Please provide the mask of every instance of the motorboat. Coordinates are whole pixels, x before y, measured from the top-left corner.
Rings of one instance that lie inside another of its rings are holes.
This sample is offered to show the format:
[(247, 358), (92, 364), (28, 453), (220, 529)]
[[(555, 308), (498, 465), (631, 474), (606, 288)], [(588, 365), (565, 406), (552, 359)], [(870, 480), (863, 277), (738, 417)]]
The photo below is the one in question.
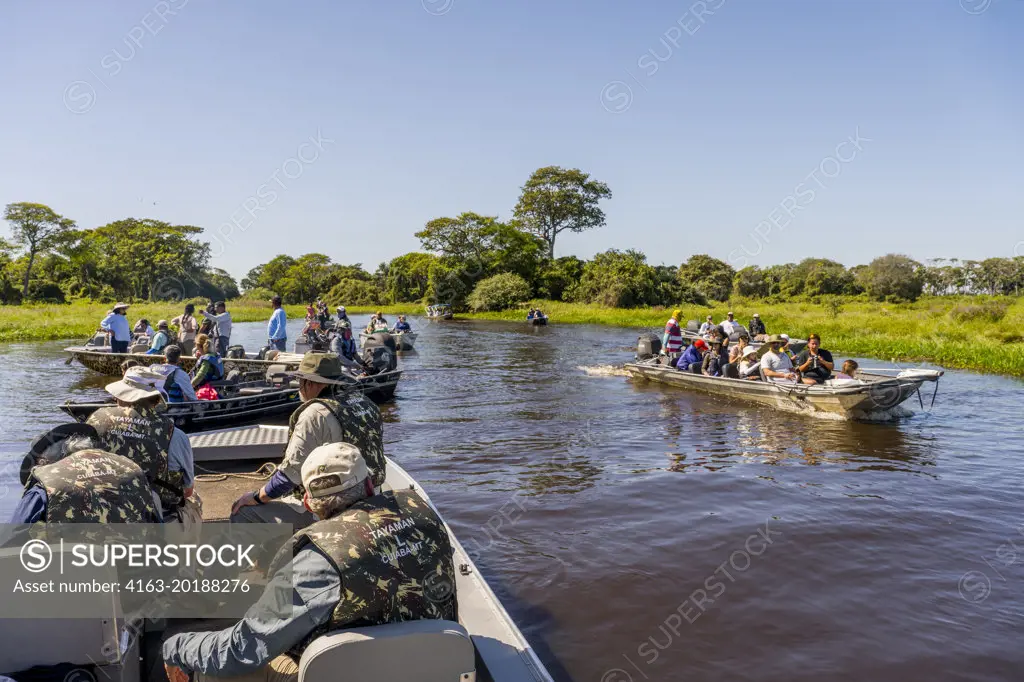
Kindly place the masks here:
[[(386, 333), (394, 340), (396, 351), (410, 351), (414, 350), (414, 346), (418, 333), (413, 331), (401, 332), (390, 331)], [(371, 335), (364, 332), (360, 334), (360, 344), (365, 346), (365, 342)], [(378, 335), (385, 332), (377, 332)]]
[[(87, 345), (67, 347), (63, 351), (69, 355), (66, 365), (76, 361), (89, 369), (105, 375), (119, 377), (123, 375), (122, 364), (128, 360), (132, 360), (144, 366), (163, 363), (167, 361), (163, 355), (153, 354), (146, 354), (144, 350), (125, 353), (114, 353), (109, 346)], [(235, 369), (246, 375), (265, 373), (272, 365), (281, 364), (281, 361), (267, 359), (255, 353), (247, 353), (243, 351), (235, 357), (230, 356), (222, 358), (226, 374)], [(180, 359), (180, 366), (189, 373), (195, 366), (197, 358), (183, 354)], [(296, 360), (290, 362), (289, 369), (296, 369), (301, 359), (301, 353)]]
[(454, 316), (451, 304), (442, 303), (440, 304), (427, 305), (426, 310), (426, 317), (430, 319), (439, 320), (451, 320)]
[(543, 314), (532, 316), (527, 318), (528, 324), (535, 326), (544, 326), (548, 324), (548, 316)]
[(931, 400), (933, 405), (942, 370), (920, 369), (870, 369), (858, 370), (855, 379), (831, 379), (822, 384), (810, 385), (784, 381), (766, 380), (763, 376), (758, 380), (712, 377), (677, 369), (670, 365), (667, 357), (652, 351), (651, 342), (647, 337), (640, 337), (636, 361), (625, 364), (625, 370), (634, 378), (736, 399), (763, 404), (787, 411), (809, 413), (830, 413), (845, 419), (870, 419), (872, 415), (895, 408), (916, 394), (923, 408), (924, 400), (920, 390), (924, 383), (935, 383), (935, 388)]

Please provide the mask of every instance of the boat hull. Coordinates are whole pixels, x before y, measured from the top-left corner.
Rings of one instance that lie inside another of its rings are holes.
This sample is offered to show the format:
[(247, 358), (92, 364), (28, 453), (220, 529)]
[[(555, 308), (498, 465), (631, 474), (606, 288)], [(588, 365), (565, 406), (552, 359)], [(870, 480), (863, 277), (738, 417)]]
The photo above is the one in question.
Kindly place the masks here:
[[(127, 360), (133, 360), (144, 366), (163, 363), (167, 360), (163, 355), (150, 355), (135, 353), (114, 353), (107, 350), (99, 350), (82, 347), (70, 347), (63, 350), (71, 355), (68, 362), (77, 361), (87, 368), (104, 375), (120, 377), (123, 373), (120, 366)], [(237, 368), (242, 374), (265, 373), (270, 366), (285, 364), (289, 370), (297, 368), (300, 360), (265, 360), (250, 357), (246, 358), (223, 358), (225, 373)], [(189, 356), (182, 356), (180, 362), (183, 369), (189, 372), (195, 367), (196, 358)]]
[(719, 377), (711, 377), (678, 370), (658, 363), (638, 362), (625, 364), (625, 368), (632, 377), (656, 382), (667, 385), (765, 405), (791, 412), (814, 413), (829, 413), (847, 419), (856, 419), (896, 407), (914, 395), (925, 381), (936, 381), (941, 372), (910, 377), (894, 377), (861, 373), (867, 379), (867, 383), (854, 383), (832, 387), (744, 380)]
[(548, 317), (543, 317), (541, 318), (532, 318), (528, 320), (527, 319), (528, 323), (534, 326), (544, 326), (548, 324)]
[[(410, 351), (414, 350), (414, 346), (417, 336), (417, 332), (404, 332), (396, 333), (392, 332), (387, 334), (394, 340), (396, 351)], [(360, 343), (364, 345), (366, 340), (370, 335), (365, 333), (360, 333)]]

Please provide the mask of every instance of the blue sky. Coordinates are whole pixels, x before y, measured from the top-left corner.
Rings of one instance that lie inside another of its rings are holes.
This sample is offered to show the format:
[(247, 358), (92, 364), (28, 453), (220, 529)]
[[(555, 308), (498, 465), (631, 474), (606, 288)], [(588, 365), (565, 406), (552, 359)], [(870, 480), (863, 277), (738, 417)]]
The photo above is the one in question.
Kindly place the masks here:
[(611, 186), (607, 226), (591, 233), (560, 235), (556, 254), (586, 257), (609, 248), (639, 248), (655, 263), (679, 263), (701, 251), (740, 265), (779, 263), (817, 255), (853, 265), (891, 251), (919, 258), (1011, 256), (1024, 235), (1024, 131), (1022, 87), (1024, 0), (720, 0), (630, 3), (601, 0), (391, 0), (387, 2), (298, 2), (182, 0), (93, 3), (71, 1), (9, 3), (0, 28), (4, 165), (0, 166), (0, 203), (37, 200), (90, 228), (128, 215), (203, 226), (214, 246), (214, 263), (238, 276), (278, 253), (324, 252), (339, 262), (368, 266), (419, 247), (413, 233), (432, 218), (470, 211), (509, 217), (522, 183), (537, 166), (580, 167)]

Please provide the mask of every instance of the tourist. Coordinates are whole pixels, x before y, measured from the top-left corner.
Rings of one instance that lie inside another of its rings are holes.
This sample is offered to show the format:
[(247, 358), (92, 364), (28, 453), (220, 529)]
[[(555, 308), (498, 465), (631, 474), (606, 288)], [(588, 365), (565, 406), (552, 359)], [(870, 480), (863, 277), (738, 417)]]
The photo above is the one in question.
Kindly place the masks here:
[(791, 349), (790, 346), (791, 339), (789, 335), (783, 333), (778, 335), (781, 340), (783, 344), (781, 348), (782, 353), (789, 357), (791, 362), (795, 359), (795, 355)]
[[(87, 424), (74, 423), (61, 425), (35, 439), (21, 466), (21, 481), (24, 491), (9, 524), (54, 523), (162, 523), (158, 498), (151, 487), (144, 471), (138, 464), (123, 456), (100, 449), (100, 439), (95, 428)], [(97, 478), (97, 471), (103, 471), (103, 485), (90, 484)]]
[(389, 331), (389, 324), (385, 318), (383, 312), (379, 311), (374, 316), (375, 322), (372, 322), (374, 326), (370, 333), (381, 332), (385, 332)]
[(202, 399), (199, 390), (211, 383), (223, 380), (225, 374), (222, 360), (213, 350), (211, 341), (208, 336), (201, 334), (196, 338), (196, 353), (198, 360), (193, 370), (191, 384), (197, 391), (197, 396)]
[(723, 365), (722, 358), (722, 340), (716, 337), (711, 342), (709, 352), (705, 354), (702, 360), (701, 373), (705, 376), (710, 376), (717, 377), (722, 376), (722, 369)]
[[(356, 626), (365, 627), (400, 621), (435, 619), (459, 622), (453, 553), (446, 527), (435, 511), (412, 489), (376, 494), (364, 457), (355, 446), (342, 442), (316, 447), (301, 466), (301, 481), (305, 489), (303, 501), (318, 522), (296, 533), (269, 565), (270, 581), (259, 600), (237, 624), (215, 632), (185, 632), (170, 636), (161, 647), (168, 682), (209, 682), (224, 678), (252, 682), (283, 682), (298, 679), (298, 661), (315, 636)], [(395, 552), (396, 545), (409, 557), (398, 560), (380, 559)], [(337, 671), (340, 677), (366, 677), (356, 671)], [(384, 529), (370, 534), (368, 520)]]
[(213, 313), (204, 310), (200, 313), (214, 324), (214, 335), (216, 339), (216, 350), (217, 354), (224, 358), (227, 354), (227, 349), (230, 344), (230, 338), (233, 324), (230, 312), (226, 312), (226, 305), (224, 301), (217, 301), (214, 305), (214, 309)]
[(167, 320), (159, 320), (157, 327), (158, 331), (151, 337), (151, 342), (149, 350), (145, 353), (148, 355), (158, 355), (163, 353), (170, 340), (169, 324)]
[(834, 366), (834, 361), (830, 352), (820, 347), (820, 336), (813, 332), (808, 338), (807, 346), (797, 357), (795, 361), (796, 369), (801, 375), (802, 384), (822, 384), (831, 377)]
[(719, 326), (721, 326), (725, 332), (727, 338), (740, 329), (740, 325), (735, 321), (733, 312), (729, 311), (727, 314), (727, 319), (721, 322)]
[(148, 319), (144, 318), (141, 318), (132, 330), (133, 335), (137, 337), (141, 336), (145, 336), (149, 338), (153, 337), (155, 333), (154, 329), (150, 325)]
[(760, 380), (760, 363), (756, 356), (756, 351), (753, 347), (748, 345), (743, 350), (741, 354), (741, 359), (738, 370), (738, 378), (748, 380)]
[(399, 315), (398, 320), (395, 325), (393, 331), (400, 333), (411, 332), (412, 330), (411, 325), (407, 321), (405, 315)]
[(665, 354), (670, 358), (670, 364), (675, 365), (683, 350), (683, 338), (681, 329), (678, 320), (681, 316), (681, 311), (676, 308), (666, 323), (662, 341)]
[(126, 315), (129, 306), (124, 303), (117, 303), (100, 323), (101, 329), (107, 332), (112, 353), (128, 353), (131, 338), (131, 332)]
[(120, 381), (109, 384), (104, 388), (117, 400), (117, 405), (98, 409), (88, 419), (87, 423), (96, 429), (104, 450), (128, 458), (142, 468), (161, 503), (161, 512), (165, 521), (178, 521), (188, 527), (202, 523), (201, 503), (194, 490), (194, 469), (192, 448), (188, 436), (175, 426), (172, 420), (158, 413), (157, 408), (164, 399), (165, 376), (148, 368), (135, 367), (130, 369)]
[(303, 464), (314, 449), (324, 444), (342, 442), (353, 443), (365, 457), (375, 486), (383, 485), (386, 468), (383, 449), (382, 420), (379, 408), (360, 392), (351, 392), (341, 399), (331, 399), (331, 387), (349, 385), (352, 381), (345, 377), (337, 355), (311, 352), (304, 355), (297, 372), (291, 374), (299, 379), (299, 395), (302, 403), (290, 417), (289, 437), (283, 460), (267, 483), (256, 491), (244, 493), (232, 506), (231, 522), (271, 522), (292, 524), (297, 531), (316, 520), (303, 506), (300, 495), (292, 496), (300, 485)]
[(701, 324), (698, 333), (699, 335), (703, 336), (709, 333), (714, 326), (713, 323), (713, 317), (709, 314), (706, 318), (705, 322)]
[(793, 370), (791, 358), (783, 352), (784, 339), (779, 335), (771, 335), (766, 338), (770, 348), (761, 358), (760, 367), (765, 377), (772, 381), (796, 381), (797, 375)]
[(330, 351), (340, 356), (350, 360), (356, 355), (356, 344), (352, 333), (351, 322), (347, 316), (343, 317), (339, 316), (339, 320), (335, 324), (330, 337)]
[(763, 342), (765, 337), (767, 334), (766, 328), (758, 313), (755, 313), (749, 323), (748, 331), (752, 339), (757, 342)]
[(859, 366), (857, 362), (853, 360), (845, 360), (842, 366), (841, 372), (835, 373), (835, 379), (852, 380), (856, 380), (856, 376)]
[(704, 353), (707, 349), (707, 345), (703, 339), (698, 339), (691, 343), (686, 349), (677, 361), (676, 366), (679, 370), (699, 373), (701, 369)]
[(180, 365), (181, 351), (180, 347), (176, 345), (169, 345), (164, 349), (165, 363), (153, 365), (149, 369), (164, 376), (165, 380), (163, 387), (166, 394), (168, 403), (179, 403), (198, 400), (189, 376)]
[(195, 310), (195, 305), (190, 303), (185, 306), (183, 314), (172, 319), (170, 323), (178, 328), (177, 337), (178, 345), (182, 347), (182, 352), (188, 355), (193, 353), (195, 346), (195, 340), (198, 333), (198, 324), (194, 316)]
[(282, 305), (281, 296), (275, 295), (270, 300), (273, 310), (272, 314), (268, 323), (268, 345), (272, 348), (282, 352), (286, 350), (287, 332), (286, 328), (287, 324), (287, 317)]
[(731, 378), (739, 378), (739, 372), (738, 365), (742, 358), (745, 349), (749, 347), (749, 336), (745, 333), (740, 333), (736, 345), (730, 347), (729, 350), (728, 360), (723, 369), (723, 376)]

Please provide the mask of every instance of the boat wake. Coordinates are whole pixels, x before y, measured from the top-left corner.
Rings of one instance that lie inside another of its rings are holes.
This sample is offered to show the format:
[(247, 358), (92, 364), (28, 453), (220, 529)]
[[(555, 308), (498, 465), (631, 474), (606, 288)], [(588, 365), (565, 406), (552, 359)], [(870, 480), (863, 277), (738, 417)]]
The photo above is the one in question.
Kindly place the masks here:
[(622, 366), (608, 365), (598, 365), (594, 366), (579, 366), (576, 368), (589, 376), (607, 377), (618, 376), (628, 377), (629, 373)]

